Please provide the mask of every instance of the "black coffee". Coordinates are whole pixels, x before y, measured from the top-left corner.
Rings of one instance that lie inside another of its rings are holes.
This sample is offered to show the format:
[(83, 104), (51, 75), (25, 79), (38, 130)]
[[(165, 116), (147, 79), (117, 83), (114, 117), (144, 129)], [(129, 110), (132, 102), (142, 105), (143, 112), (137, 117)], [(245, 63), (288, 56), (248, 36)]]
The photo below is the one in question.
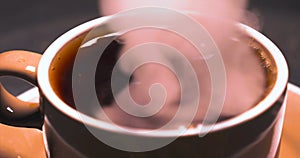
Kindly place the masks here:
[[(117, 60), (117, 56), (120, 49), (121, 49), (122, 45), (115, 41), (113, 41), (106, 49), (102, 55), (97, 66), (97, 72), (95, 78), (95, 84), (98, 97), (100, 104), (104, 106), (111, 104), (113, 101), (113, 97), (111, 87), (111, 77), (112, 71)], [(57, 64), (52, 68), (53, 76), (51, 80), (54, 84), (54, 88), (59, 97), (69, 105), (74, 108), (76, 107), (74, 102), (72, 88), (72, 79), (73, 61), (75, 57), (73, 53), (67, 53), (70, 55), (66, 55), (65, 58), (61, 57), (57, 57), (57, 60), (64, 61), (65, 64), (61, 65)], [(78, 52), (76, 49), (72, 48), (74, 52)], [(57, 76), (54, 80), (54, 75)]]
[[(119, 57), (119, 53), (122, 49), (123, 45), (114, 40), (105, 50), (99, 61), (95, 78), (95, 82), (96, 90), (99, 102), (103, 108), (105, 113), (110, 117), (113, 122), (124, 126), (144, 128), (157, 128), (162, 126), (170, 120), (174, 114), (173, 112), (161, 112), (161, 114), (149, 117), (149, 121), (147, 118), (137, 118), (121, 112), (119, 108), (116, 108), (111, 88), (111, 77), (112, 71)], [(72, 42), (67, 44), (58, 54), (53, 62), (50, 73), (50, 77), (53, 88), (59, 97), (66, 103), (74, 108), (76, 108), (73, 97), (72, 90), (72, 71), (74, 58), (84, 36), (81, 36)], [(249, 96), (244, 96), (240, 94), (239, 86), (245, 84), (252, 84), (250, 83), (246, 83), (244, 79), (239, 79), (234, 73), (241, 75), (247, 76), (247, 66), (244, 73), (243, 70), (237, 70), (246, 65), (236, 66), (227, 65), (226, 73), (234, 74), (229, 78), (228, 85), (231, 87), (228, 87), (225, 104), (231, 104), (227, 102), (231, 102), (234, 108), (242, 108), (238, 113), (230, 114), (225, 111), (221, 116), (219, 120), (223, 120), (234, 116), (249, 109), (249, 105), (243, 109), (243, 100), (247, 100)], [(250, 107), (254, 106), (256, 104), (264, 97), (266, 93), (265, 87), (269, 85), (265, 78), (270, 79), (270, 70), (264, 69), (264, 63), (260, 59), (263, 53), (262, 49), (257, 47), (258, 45), (252, 44), (251, 53), (250, 57), (257, 59), (256, 64), (261, 64), (262, 66), (257, 66), (257, 73), (249, 74), (255, 78), (257, 74), (264, 78), (264, 80), (260, 80), (259, 86), (263, 89), (258, 91), (259, 93), (255, 95)], [(124, 80), (124, 82), (119, 83), (120, 91), (128, 85), (128, 81)], [(237, 62), (230, 57), (224, 57), (225, 62), (230, 61)], [(117, 67), (117, 71), (126, 78), (129, 74), (122, 73)], [(201, 123), (201, 119), (195, 119), (194, 124)], [(97, 117), (97, 113), (89, 114), (102, 119), (101, 117)], [(245, 59), (245, 60), (249, 60), (249, 53)], [(132, 76), (130, 81), (135, 80)], [(87, 110), (88, 111), (95, 111), (95, 109)], [(242, 43), (235, 43), (236, 46)], [(162, 117), (159, 115), (164, 115), (167, 117)], [(200, 96), (200, 100), (204, 100)], [(128, 121), (125, 124), (124, 121)], [(198, 115), (203, 115), (199, 113)]]

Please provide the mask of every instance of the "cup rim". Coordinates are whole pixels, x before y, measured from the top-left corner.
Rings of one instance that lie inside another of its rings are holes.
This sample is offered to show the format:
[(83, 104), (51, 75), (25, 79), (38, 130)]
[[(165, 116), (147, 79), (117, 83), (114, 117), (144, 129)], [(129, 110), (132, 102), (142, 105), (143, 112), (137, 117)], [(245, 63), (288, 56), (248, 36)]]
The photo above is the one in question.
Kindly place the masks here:
[[(94, 28), (95, 27), (104, 23), (111, 17), (106, 15), (106, 17), (102, 17), (89, 21), (78, 26), (65, 33), (58, 38), (47, 48), (42, 57), (39, 64), (37, 77), (40, 90), (50, 103), (53, 106), (62, 113), (68, 116), (74, 120), (89, 126), (108, 131), (120, 133), (137, 134), (137, 129), (131, 130), (125, 129), (121, 127), (113, 125), (107, 122), (99, 120), (75, 110), (61, 100), (55, 93), (51, 86), (48, 73), (51, 67), (51, 64), (56, 55), (69, 41), (74, 39), (79, 35)], [(257, 42), (262, 44), (270, 53), (275, 60), (275, 62), (277, 69), (277, 76), (274, 86), (267, 96), (255, 106), (239, 115), (233, 117), (233, 118), (216, 123), (209, 132), (214, 132), (229, 128), (252, 119), (269, 109), (284, 92), (287, 86), (288, 80), (288, 67), (285, 58), (277, 46), (269, 39), (261, 33), (246, 25), (242, 24), (237, 24), (249, 37), (254, 38)], [(176, 128), (171, 130), (160, 130), (160, 132), (146, 132), (138, 133), (144, 136), (157, 137), (166, 137), (178, 136), (178, 131)], [(201, 134), (200, 128), (193, 128), (187, 129), (182, 135), (186, 136), (190, 135)]]

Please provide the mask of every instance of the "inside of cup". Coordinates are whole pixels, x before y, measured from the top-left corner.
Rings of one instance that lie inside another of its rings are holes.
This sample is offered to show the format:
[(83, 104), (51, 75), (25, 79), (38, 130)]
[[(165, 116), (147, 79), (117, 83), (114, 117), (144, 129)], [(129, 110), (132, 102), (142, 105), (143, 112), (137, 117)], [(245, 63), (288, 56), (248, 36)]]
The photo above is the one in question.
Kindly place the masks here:
[[(74, 63), (77, 54), (79, 49), (86, 43), (86, 37), (89, 33), (89, 30), (75, 36), (71, 39), (64, 45), (60, 49), (52, 60), (51, 65), (49, 69), (49, 78), (51, 86), (56, 95), (65, 103), (72, 108), (76, 109), (74, 101), (72, 97), (72, 88), (67, 88), (72, 86), (72, 75)], [(257, 104), (264, 100), (272, 90), (274, 87), (278, 76), (277, 65), (273, 56), (265, 46), (259, 42), (252, 36), (245, 32), (245, 36), (242, 40), (247, 43), (250, 47), (254, 49), (257, 56), (261, 62), (264, 69), (267, 80), (267, 82), (264, 95), (261, 99)], [(223, 120), (224, 121), (235, 119), (239, 117), (239, 114), (237, 116)], [(198, 127), (197, 126), (190, 126), (190, 128)]]

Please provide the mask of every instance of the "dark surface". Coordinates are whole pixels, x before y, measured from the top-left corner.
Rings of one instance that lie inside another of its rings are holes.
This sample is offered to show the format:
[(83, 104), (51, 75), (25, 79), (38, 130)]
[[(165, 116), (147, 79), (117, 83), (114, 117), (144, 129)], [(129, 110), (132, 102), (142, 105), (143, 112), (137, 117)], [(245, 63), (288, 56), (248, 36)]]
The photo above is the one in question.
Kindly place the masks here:
[[(29, 50), (41, 53), (59, 36), (73, 27), (87, 21), (98, 17), (97, 1), (95, 0), (80, 1), (68, 0), (25, 0), (0, 1), (0, 52), (15, 49), (20, 49)], [(290, 67), (290, 81), (300, 86), (300, 76), (299, 72), (300, 58), (300, 53), (297, 51), (300, 50), (300, 18), (299, 1), (291, 0), (282, 1), (276, 0), (252, 0), (249, 9), (257, 13), (261, 24), (261, 32), (266, 35), (275, 42), (282, 51), (286, 57)], [(1, 80), (15, 95), (29, 87), (21, 82), (16, 83), (15, 79), (2, 78)]]

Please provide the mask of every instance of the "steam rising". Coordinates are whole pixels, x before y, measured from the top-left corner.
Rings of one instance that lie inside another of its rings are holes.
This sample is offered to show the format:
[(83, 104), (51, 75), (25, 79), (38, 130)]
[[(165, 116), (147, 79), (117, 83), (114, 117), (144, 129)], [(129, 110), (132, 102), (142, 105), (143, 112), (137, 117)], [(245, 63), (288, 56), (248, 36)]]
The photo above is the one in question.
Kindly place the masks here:
[[(241, 40), (243, 38), (236, 24), (239, 22), (247, 22), (248, 25), (252, 23), (245, 18), (251, 16), (250, 21), (254, 17), (246, 10), (247, 4), (247, 0), (211, 0), (209, 1), (199, 0), (105, 0), (99, 0), (100, 15), (110, 15), (121, 11), (144, 6), (155, 6), (176, 9), (192, 17), (206, 28), (213, 38), (221, 51), (225, 65), (227, 76), (227, 87), (225, 101), (222, 113), (222, 117), (231, 117), (239, 114), (247, 110), (256, 104), (264, 93), (265, 82), (263, 69), (253, 50), (245, 43)], [(162, 65), (150, 63), (139, 67), (133, 74), (134, 79), (128, 87), (135, 102), (142, 105), (146, 105), (151, 99), (149, 95), (150, 86), (158, 83), (164, 86), (167, 96), (165, 103), (161, 110), (156, 114), (150, 117), (144, 118), (135, 117), (125, 112), (115, 103), (109, 106), (105, 106), (103, 111), (98, 113), (98, 117), (102, 118), (103, 112), (105, 112), (113, 122), (125, 126), (143, 128), (157, 128), (162, 126), (172, 119), (178, 108), (179, 102), (187, 103), (187, 110), (189, 100), (180, 100), (181, 93), (185, 93), (189, 94), (190, 85), (181, 89), (178, 80), (172, 71)], [(144, 29), (130, 32), (119, 38), (124, 47), (119, 55), (119, 57), (135, 46), (145, 43), (157, 42), (165, 44), (175, 48), (182, 53), (188, 59), (197, 75), (200, 89), (200, 98), (199, 107), (193, 122), (196, 124), (201, 122), (207, 110), (207, 106), (210, 100), (211, 84), (209, 73), (205, 61), (207, 58), (200, 55), (194, 47), (179, 36), (164, 30)], [(182, 119), (189, 114), (188, 110), (182, 115)], [(178, 22), (184, 28), (189, 29), (185, 24)], [(147, 49), (147, 53), (154, 54), (151, 49)], [(178, 120), (178, 126), (180, 126), (180, 120)]]

